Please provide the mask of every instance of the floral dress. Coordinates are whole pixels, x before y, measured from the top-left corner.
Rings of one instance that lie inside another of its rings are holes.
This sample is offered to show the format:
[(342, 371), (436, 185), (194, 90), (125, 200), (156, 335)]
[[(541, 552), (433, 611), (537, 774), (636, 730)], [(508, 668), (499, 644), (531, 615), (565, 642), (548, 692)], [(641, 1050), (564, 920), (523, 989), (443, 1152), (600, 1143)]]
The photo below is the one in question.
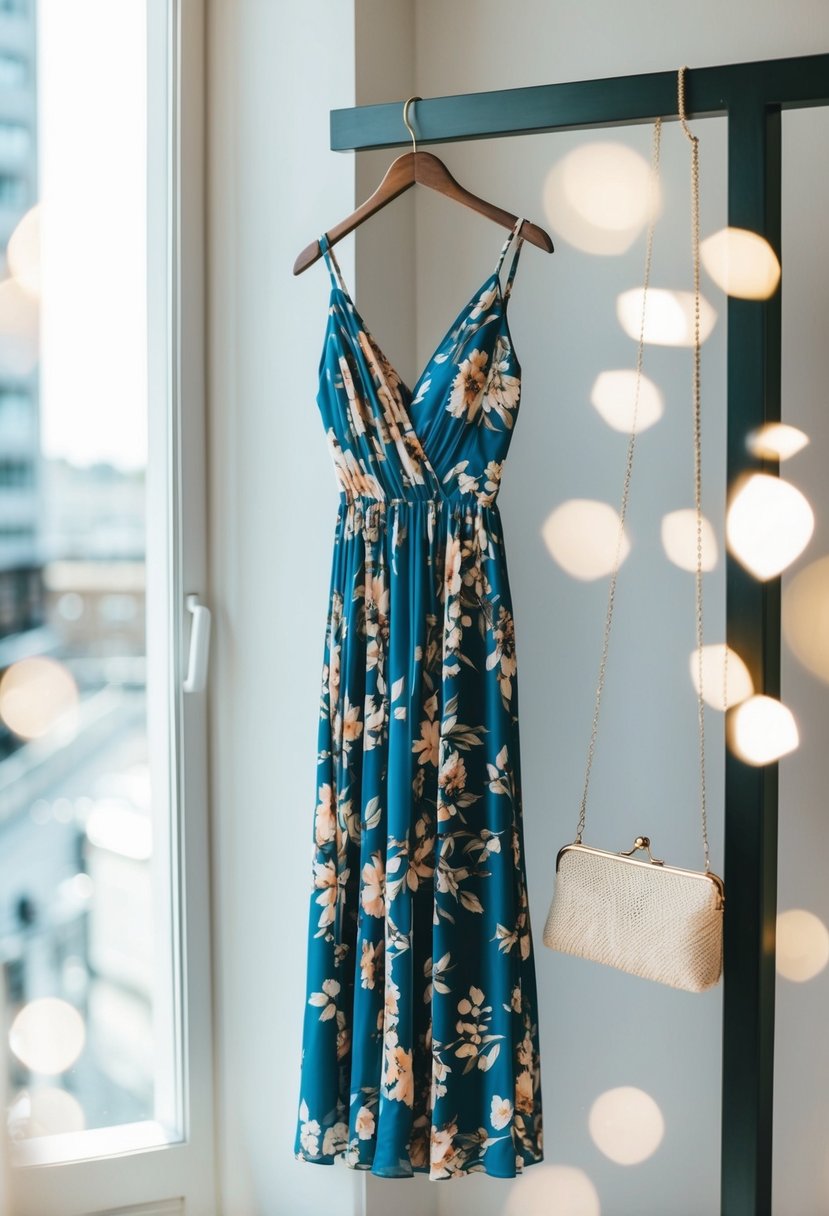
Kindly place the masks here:
[[(296, 1156), (329, 1165), (337, 1158), (381, 1177), (409, 1177), (417, 1170), (438, 1181), (477, 1171), (508, 1178), (543, 1156), (536, 986), (524, 863), (514, 626), (497, 492), (519, 404), (520, 373), (507, 322), (507, 305), (522, 243), (519, 221), (505, 242), (495, 268), (460, 312), (412, 388), (406, 386), (373, 339), (351, 298), (325, 235), (320, 242), (333, 282), (317, 398), (342, 494), (336, 524), (322, 674), (311, 878), (308, 965)], [(517, 237), (505, 289), (499, 279), (505, 253)]]

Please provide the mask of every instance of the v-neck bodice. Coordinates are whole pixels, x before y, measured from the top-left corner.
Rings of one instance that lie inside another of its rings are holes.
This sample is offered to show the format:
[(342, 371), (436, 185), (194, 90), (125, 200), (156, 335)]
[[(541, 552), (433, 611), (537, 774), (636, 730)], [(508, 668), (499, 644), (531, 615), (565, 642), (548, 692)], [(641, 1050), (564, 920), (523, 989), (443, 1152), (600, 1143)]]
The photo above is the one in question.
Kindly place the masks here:
[[(342, 494), (346, 499), (409, 502), (472, 498), (483, 506), (494, 505), (520, 399), (520, 367), (514, 352), (507, 320), (507, 307), (522, 243), (520, 218), (503, 245), (493, 271), (463, 306), (410, 389), (378, 345), (354, 303), (325, 235), (319, 240), (332, 280), (325, 344), (320, 362), (318, 402)], [(505, 289), (501, 285), (501, 267), (512, 240), (517, 241)]]

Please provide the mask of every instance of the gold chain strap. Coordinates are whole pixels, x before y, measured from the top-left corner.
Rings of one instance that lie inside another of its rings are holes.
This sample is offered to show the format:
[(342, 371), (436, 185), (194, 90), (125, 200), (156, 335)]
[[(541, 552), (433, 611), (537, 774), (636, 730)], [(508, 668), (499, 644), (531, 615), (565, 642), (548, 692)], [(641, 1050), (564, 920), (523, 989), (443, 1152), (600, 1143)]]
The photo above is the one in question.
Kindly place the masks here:
[[(678, 72), (678, 108), (681, 125), (691, 144), (692, 213), (691, 217), (694, 296), (693, 424), (696, 527), (696, 568), (695, 593), (697, 660), (700, 803), (705, 870), (710, 871), (706, 783), (703, 680), (702, 523), (700, 341), (700, 281), (699, 140), (687, 127), (685, 105), (685, 66)], [(591, 773), (594, 759), (602, 697), (605, 683), (614, 606), (629, 499), (637, 430), (641, 380), (644, 356), (644, 340), (648, 291), (651, 273), (654, 231), (656, 219), (662, 120), (659, 116), (654, 123), (650, 177), (650, 200), (632, 422), (628, 444), (617, 541), (610, 581), (598, 677), (576, 841), (582, 843)], [(727, 670), (724, 664), (724, 705), (726, 700)]]

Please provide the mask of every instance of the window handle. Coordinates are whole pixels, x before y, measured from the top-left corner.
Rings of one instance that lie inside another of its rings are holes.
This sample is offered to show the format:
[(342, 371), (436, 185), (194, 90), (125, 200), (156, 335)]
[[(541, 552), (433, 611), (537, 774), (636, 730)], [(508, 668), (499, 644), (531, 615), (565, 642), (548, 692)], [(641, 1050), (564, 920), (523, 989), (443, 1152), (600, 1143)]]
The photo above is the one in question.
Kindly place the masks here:
[(192, 615), (188, 669), (183, 685), (183, 692), (202, 692), (206, 686), (208, 665), (211, 618), (210, 609), (199, 602), (199, 594), (187, 594), (186, 599), (186, 607)]

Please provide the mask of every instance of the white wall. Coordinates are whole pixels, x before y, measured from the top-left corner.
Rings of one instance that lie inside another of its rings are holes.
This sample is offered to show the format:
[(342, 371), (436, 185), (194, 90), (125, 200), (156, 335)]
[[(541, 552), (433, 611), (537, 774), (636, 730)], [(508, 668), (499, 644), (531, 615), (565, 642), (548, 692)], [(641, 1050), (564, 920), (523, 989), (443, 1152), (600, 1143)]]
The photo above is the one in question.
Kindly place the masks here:
[[(829, 38), (829, 11), (823, 3), (662, 4), (633, 3), (554, 6), (537, 0), (510, 7), (492, 0), (355, 0), (323, 0), (304, 7), (281, 0), (210, 0), (210, 114), (211, 584), (216, 623), (212, 678), (212, 766), (224, 1216), (410, 1211), (494, 1216), (515, 1201), (522, 1216), (551, 1209), (521, 1200), (517, 1185), (476, 1177), (449, 1188), (421, 1181), (393, 1183), (292, 1161), (304, 981), (307, 841), (312, 807), (318, 685), (336, 491), (314, 399), (328, 285), (322, 264), (295, 280), (289, 270), (297, 250), (350, 209), (357, 199), (373, 190), (393, 152), (335, 155), (328, 150), (328, 110), (352, 104), (661, 69), (809, 53)], [(524, 397), (501, 499), (517, 622), (529, 875), (539, 968), (547, 1162), (583, 1169), (597, 1190), (603, 1216), (706, 1216), (719, 1201), (719, 993), (690, 997), (549, 954), (539, 943), (556, 847), (573, 836), (604, 605), (604, 587), (569, 580), (548, 557), (538, 530), (551, 509), (570, 496), (619, 499), (625, 439), (608, 431), (588, 404), (591, 382), (602, 368), (632, 366), (636, 348), (614, 321), (615, 295), (641, 281), (642, 243), (620, 258), (590, 258), (556, 237), (556, 255), (523, 250), (510, 321), (524, 372)], [(631, 510), (634, 550), (623, 571), (592, 803), (591, 835), (613, 848), (645, 829), (669, 860), (696, 866), (694, 701), (683, 671), (693, 640), (692, 577), (666, 564), (658, 543), (658, 523), (665, 510), (691, 505), (690, 355), (648, 349), (645, 369), (667, 393), (666, 418), (640, 440)], [(419, 189), (399, 200), (337, 249), (341, 265), (382, 345), (409, 376), (429, 353), (464, 295), (489, 271), (503, 236), (495, 227)], [(468, 187), (545, 223), (540, 191), (547, 168), (570, 148), (600, 136), (584, 133), (453, 145), (443, 151), (454, 172)], [(613, 1166), (592, 1144), (585, 1125), (588, 1108), (601, 1089), (638, 1084), (658, 1100), (666, 1121), (665, 1141), (640, 1167)], [(666, 212), (655, 242), (654, 286), (690, 286), (687, 145), (673, 123), (663, 133)], [(706, 512), (718, 520), (723, 512), (724, 298), (703, 279), (720, 320), (703, 354)], [(725, 123), (713, 120), (696, 126), (702, 138), (703, 235), (725, 223)], [(722, 862), (720, 719), (709, 716), (713, 861)], [(706, 582), (708, 640), (723, 637), (722, 562)], [(818, 1177), (801, 1154), (800, 1211), (817, 1216)], [(601, 136), (624, 139), (648, 156), (649, 128)], [(526, 1172), (549, 1188), (555, 1180), (537, 1167)]]
[[(315, 400), (315, 377), (326, 321), (329, 276), (322, 262), (295, 279), (290, 271), (297, 252), (351, 207), (354, 194), (354, 160), (327, 154), (329, 109), (354, 103), (353, 5), (335, 0), (301, 6), (267, 0), (213, 0), (210, 6), (209, 190), (210, 212), (210, 465), (211, 601), (216, 616), (212, 665), (212, 798), (218, 1029), (221, 1047), (218, 1087), (222, 1148), (223, 1216), (276, 1216), (324, 1211), (334, 1216), (360, 1210), (363, 1178), (344, 1170), (303, 1165), (293, 1159), (304, 985), (311, 811), (315, 790), (316, 727), (327, 589), (337, 492)], [(342, 250), (343, 273), (352, 272), (350, 251)]]

